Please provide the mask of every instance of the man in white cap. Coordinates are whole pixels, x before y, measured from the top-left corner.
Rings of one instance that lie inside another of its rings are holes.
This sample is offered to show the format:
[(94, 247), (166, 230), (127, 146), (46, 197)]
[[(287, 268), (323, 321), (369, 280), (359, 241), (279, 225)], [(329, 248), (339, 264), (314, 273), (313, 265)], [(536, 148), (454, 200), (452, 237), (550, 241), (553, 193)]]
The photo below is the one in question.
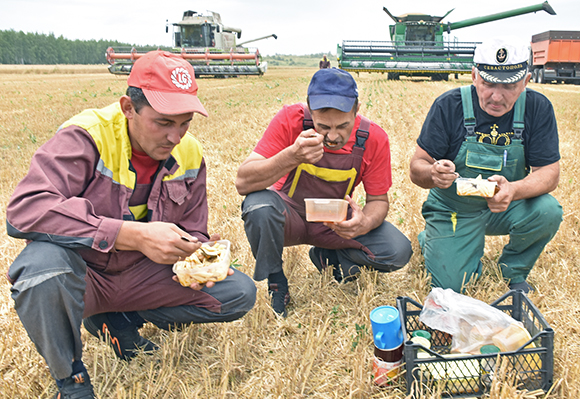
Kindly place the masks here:
[(241, 317), (254, 306), (256, 289), (253, 279), (230, 268), (228, 277), (221, 282), (183, 287), (173, 279), (172, 264), (192, 254), (206, 241), (220, 236), (207, 234), (206, 168), (200, 143), (188, 131), (194, 113), (208, 115), (197, 96), (197, 87), (192, 66), (183, 59), (168, 52), (157, 51), (148, 53), (136, 61), (129, 76), (127, 93), (116, 103), (104, 108), (86, 110), (64, 123), (50, 140), (40, 147), (33, 157), (29, 172), (18, 185), (7, 207), (7, 233), (14, 237), (27, 239), (29, 243), (10, 267), (8, 275), (16, 310), (32, 341), (45, 359), (58, 387), (56, 398), (94, 398), (93, 388), (82, 360), (81, 321), (89, 333), (109, 342), (118, 357), (129, 360), (141, 351), (153, 352), (157, 346), (139, 334), (138, 329), (147, 321), (163, 329), (176, 328), (186, 324), (231, 321)]
[[(472, 72), (473, 85), (451, 90), (436, 99), (427, 116), (417, 141), (418, 146), (410, 164), (410, 178), (418, 186), (431, 189), (422, 209), (426, 223), (425, 230), (418, 235), (426, 267), (432, 278), (432, 285), (460, 292), (468, 281), (482, 275), (482, 261), (486, 235), (509, 235), (509, 240), (497, 262), (510, 289), (520, 289), (527, 293), (533, 290), (526, 279), (545, 246), (555, 235), (562, 219), (562, 209), (557, 200), (549, 194), (557, 187), (559, 176), (559, 150), (557, 126), (552, 105), (544, 95), (525, 88), (531, 77), (528, 71), (529, 44), (516, 38), (494, 38), (476, 47)], [(456, 189), (455, 178), (475, 178), (480, 177), (496, 183), (499, 191), (489, 199), (479, 196), (459, 196)]]

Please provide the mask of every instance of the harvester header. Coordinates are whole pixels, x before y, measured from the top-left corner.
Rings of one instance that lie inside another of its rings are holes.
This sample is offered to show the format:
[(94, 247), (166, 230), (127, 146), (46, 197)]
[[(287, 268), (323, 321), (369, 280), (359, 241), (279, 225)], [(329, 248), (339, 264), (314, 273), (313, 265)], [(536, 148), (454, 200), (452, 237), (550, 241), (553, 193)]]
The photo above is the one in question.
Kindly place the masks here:
[[(230, 27), (223, 24), (219, 13), (209, 11), (205, 14), (189, 10), (184, 12), (181, 22), (173, 23), (173, 49), (169, 50), (185, 59), (192, 64), (196, 77), (203, 76), (226, 77), (244, 75), (263, 75), (267, 69), (267, 63), (263, 62), (258, 49), (252, 49), (241, 46), (243, 44), (272, 37), (278, 37), (274, 34), (236, 44), (236, 39), (241, 39), (242, 29)], [(138, 51), (134, 48), (130, 49), (114, 49), (110, 47), (106, 52), (107, 60), (110, 64), (109, 71), (114, 74), (129, 74), (134, 62), (149, 50)], [(166, 32), (169, 32), (169, 24), (166, 24)]]
[(396, 24), (389, 26), (391, 41), (344, 41), (337, 49), (339, 68), (356, 72), (387, 72), (389, 79), (397, 79), (401, 76), (427, 76), (434, 80), (448, 80), (448, 74), (463, 74), (470, 73), (472, 68), (476, 42), (445, 41), (443, 35), (453, 30), (534, 12), (543, 11), (555, 16), (554, 10), (546, 1), (540, 4), (451, 23), (441, 23), (454, 9), (441, 16), (435, 16), (419, 13), (409, 13), (398, 16), (393, 15), (386, 7), (382, 8)]

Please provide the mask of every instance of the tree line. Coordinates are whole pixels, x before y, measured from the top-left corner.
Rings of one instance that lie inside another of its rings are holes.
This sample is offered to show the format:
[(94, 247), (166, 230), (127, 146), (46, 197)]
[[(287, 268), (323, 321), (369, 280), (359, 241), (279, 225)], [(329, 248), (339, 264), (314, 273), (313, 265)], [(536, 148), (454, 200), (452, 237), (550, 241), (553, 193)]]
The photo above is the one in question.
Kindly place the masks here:
[(52, 34), (26, 33), (21, 31), (17, 32), (13, 30), (0, 30), (0, 64), (24, 64), (28, 65), (39, 64), (102, 64), (107, 63), (105, 54), (108, 47), (112, 47), (116, 50), (121, 49), (130, 50), (133, 46), (138, 50), (155, 50), (158, 46), (134, 46), (130, 44), (116, 41), (104, 40), (72, 40), (66, 39), (62, 36), (56, 37)]

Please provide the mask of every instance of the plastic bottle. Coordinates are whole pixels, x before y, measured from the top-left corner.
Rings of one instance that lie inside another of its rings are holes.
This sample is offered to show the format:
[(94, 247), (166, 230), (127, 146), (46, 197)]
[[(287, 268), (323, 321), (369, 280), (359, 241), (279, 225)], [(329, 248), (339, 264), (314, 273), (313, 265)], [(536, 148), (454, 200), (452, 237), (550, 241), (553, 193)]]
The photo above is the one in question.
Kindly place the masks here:
[(375, 383), (379, 386), (388, 386), (400, 372), (403, 361), (403, 356), (404, 346), (402, 343), (400, 346), (394, 349), (384, 350), (374, 347), (374, 354), (372, 368)]
[(386, 386), (390, 384), (395, 377), (399, 374), (403, 361), (403, 355), (404, 349), (402, 328), (401, 324), (399, 311), (394, 307), (390, 306), (381, 306), (374, 309), (370, 314), (374, 343), (374, 355), (372, 365), (372, 369), (375, 383), (380, 386)]

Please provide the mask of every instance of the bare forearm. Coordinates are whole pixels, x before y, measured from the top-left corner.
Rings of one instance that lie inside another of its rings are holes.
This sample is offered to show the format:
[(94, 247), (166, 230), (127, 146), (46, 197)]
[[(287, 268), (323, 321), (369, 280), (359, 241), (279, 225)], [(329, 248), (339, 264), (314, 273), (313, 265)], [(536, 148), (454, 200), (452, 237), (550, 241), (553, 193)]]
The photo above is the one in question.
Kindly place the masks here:
[(428, 189), (432, 188), (436, 186), (433, 180), (431, 170), (432, 165), (427, 161), (423, 159), (412, 159), (410, 167), (410, 178), (413, 183), (422, 188)]
[(540, 167), (532, 167), (532, 172), (522, 180), (516, 181), (511, 183), (514, 190), (514, 195), (513, 200), (532, 198), (551, 192), (557, 187), (559, 180), (559, 161), (553, 164)]
[(292, 155), (290, 147), (286, 149), (270, 158), (265, 158), (254, 154), (244, 161), (239, 168), (235, 184), (240, 195), (246, 195), (252, 192), (263, 190), (269, 187), (281, 178), (299, 165)]
[(375, 200), (368, 200), (367, 198), (367, 202), (363, 209), (363, 212), (367, 220), (367, 233), (381, 225), (387, 216), (389, 209), (389, 204), (388, 200), (377, 199)]
[(346, 239), (351, 239), (366, 234), (381, 225), (387, 216), (389, 207), (388, 194), (377, 196), (366, 195), (366, 203), (363, 209), (349, 196), (347, 196), (352, 212), (351, 219), (342, 222), (334, 223), (324, 223), (333, 230), (340, 236)]
[(324, 149), (323, 142), (324, 136), (316, 133), (312, 128), (301, 133), (296, 139), (293, 144), (283, 149), (269, 158), (267, 158), (253, 151), (248, 158), (244, 161), (238, 170), (238, 174), (236, 180), (236, 188), (241, 195), (246, 195), (253, 192), (265, 189), (294, 169), (299, 165), (303, 163), (314, 164), (320, 160), (324, 153)]
[[(115, 249), (120, 250), (124, 250), (139, 251), (155, 262), (163, 264), (171, 264), (192, 254), (201, 245), (198, 240), (179, 228), (175, 224), (163, 222), (155, 222), (143, 223), (139, 222), (125, 221), (122, 225), (117, 236), (115, 243)], [(188, 240), (182, 240), (183, 236)]]
[(127, 250), (136, 251), (140, 251), (140, 244), (146, 240), (145, 234), (145, 230), (140, 227), (144, 227), (138, 222), (133, 222), (125, 221), (121, 226), (115, 242), (115, 249), (127, 251)]
[(453, 182), (457, 177), (455, 170), (455, 164), (450, 160), (444, 159), (440, 160), (436, 160), (425, 151), (421, 147), (417, 146), (416, 151), (410, 163), (410, 177), (413, 183), (423, 188), (430, 189), (436, 187), (444, 189), (450, 187)]

